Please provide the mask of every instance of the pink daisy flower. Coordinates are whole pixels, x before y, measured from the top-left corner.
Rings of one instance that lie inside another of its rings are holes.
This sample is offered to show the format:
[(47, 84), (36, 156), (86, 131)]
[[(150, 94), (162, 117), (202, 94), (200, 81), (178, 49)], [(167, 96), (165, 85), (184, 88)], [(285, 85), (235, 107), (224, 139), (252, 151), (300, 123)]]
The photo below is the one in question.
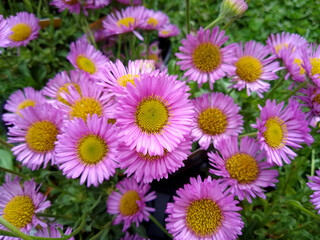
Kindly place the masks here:
[(74, 13), (79, 14), (81, 9), (81, 1), (79, 0), (52, 0), (50, 4), (51, 5), (53, 5), (58, 8), (58, 11), (61, 12), (67, 9), (72, 13)]
[(67, 56), (67, 58), (74, 67), (79, 70), (82, 70), (90, 74), (90, 76), (95, 78), (99, 78), (101, 74), (101, 70), (106, 67), (105, 66), (108, 61), (109, 61), (107, 57), (103, 55), (100, 51), (95, 49), (94, 46), (90, 45), (87, 41), (82, 40), (78, 40), (78, 41), (71, 43), (71, 48), (69, 53)]
[(237, 206), (238, 201), (234, 200), (234, 195), (230, 194), (230, 191), (226, 190), (226, 184), (221, 184), (221, 180), (212, 180), (210, 176), (202, 181), (200, 175), (196, 178), (190, 178), (190, 184), (186, 184), (176, 192), (178, 196), (173, 197), (174, 202), (167, 205), (166, 213), (168, 214), (166, 227), (169, 232), (173, 235), (174, 239), (188, 240), (201, 239), (237, 239), (237, 235), (241, 235), (241, 230), (244, 225), (238, 212), (242, 208)]
[(230, 72), (235, 71), (235, 66), (228, 64), (234, 60), (234, 44), (221, 48), (221, 47), (228, 39), (228, 37), (224, 35), (225, 31), (219, 32), (219, 27), (215, 27), (212, 31), (209, 29), (205, 30), (201, 27), (195, 36), (191, 34), (187, 34), (187, 38), (181, 41), (182, 45), (179, 49), (181, 53), (176, 53), (176, 55), (181, 61), (177, 61), (177, 65), (181, 65), (181, 70), (188, 70), (184, 73), (184, 77), (188, 78), (188, 81), (192, 80), (198, 82), (200, 88), (202, 84), (209, 81), (210, 89), (213, 89), (213, 85), (216, 80), (220, 79)]
[(318, 45), (314, 43), (310, 44), (308, 48), (303, 48), (302, 51), (302, 66), (305, 70), (306, 73), (316, 86), (320, 87), (320, 44)]
[(67, 91), (60, 92), (61, 98), (65, 100), (68, 104), (66, 104), (62, 101), (57, 102), (59, 109), (63, 111), (67, 115), (69, 119), (78, 118), (82, 118), (85, 122), (89, 113), (91, 117), (94, 113), (98, 115), (98, 117), (114, 118), (114, 101), (107, 97), (103, 93), (103, 89), (95, 84), (89, 78), (85, 78), (77, 83), (79, 87), (73, 84), (67, 86)]
[[(21, 231), (25, 233), (29, 234), (30, 230), (38, 225), (45, 228), (47, 224), (39, 219), (36, 215), (38, 213), (42, 213), (46, 209), (51, 206), (50, 201), (46, 201), (46, 196), (39, 192), (40, 185), (38, 188), (32, 178), (32, 180), (24, 182), (23, 186), (21, 186), (17, 177), (11, 180), (11, 176), (7, 175), (5, 178), (5, 182), (0, 188), (0, 215), (6, 220)], [(4, 236), (0, 239), (9, 240), (15, 240), (19, 238), (17, 238)], [(0, 228), (4, 230), (8, 230), (1, 225), (0, 224)]]
[(119, 140), (124, 142), (131, 150), (135, 149), (136, 151), (146, 155), (147, 153), (151, 156), (159, 155), (163, 155), (165, 151), (170, 152), (174, 151), (181, 142), (185, 140), (185, 136), (189, 134), (192, 123), (193, 112), (192, 105), (188, 99), (189, 94), (186, 92), (187, 88), (183, 83), (176, 80), (177, 76), (170, 76), (165, 73), (161, 73), (157, 75), (150, 74), (143, 74), (138, 82), (136, 79), (133, 86), (131, 83), (127, 85), (127, 94), (119, 99), (116, 111), (117, 126), (119, 127)]
[(121, 155), (119, 155), (117, 160), (119, 163), (120, 168), (125, 170), (125, 172), (128, 176), (133, 175), (137, 182), (151, 183), (155, 178), (159, 181), (162, 178), (168, 178), (168, 174), (170, 174), (176, 171), (180, 168), (184, 166), (183, 162), (188, 156), (191, 152), (192, 142), (190, 138), (189, 139), (180, 143), (177, 148), (170, 152), (165, 150), (163, 155), (159, 155), (151, 156), (148, 153), (145, 155), (134, 150), (130, 150), (128, 146), (123, 143), (119, 144), (119, 152), (121, 152)]
[(318, 87), (314, 87), (309, 85), (307, 88), (308, 89), (301, 89), (300, 92), (304, 95), (295, 96), (303, 102), (301, 105), (301, 107), (307, 107), (310, 109), (309, 110), (306, 114), (306, 119), (308, 119), (308, 121), (312, 121), (313, 118), (318, 117), (320, 116), (320, 88)]
[(103, 76), (99, 80), (98, 85), (104, 87), (104, 90), (110, 97), (114, 95), (119, 97), (124, 95), (127, 91), (127, 85), (129, 82), (134, 85), (134, 80), (135, 78), (139, 80), (141, 75), (145, 73), (149, 73), (153, 71), (154, 66), (149, 64), (149, 65), (141, 63), (141, 61), (133, 61), (129, 60), (127, 68), (124, 64), (117, 58), (116, 63), (110, 62), (108, 63), (106, 68), (102, 70)]
[(131, 224), (131, 223), (135, 222), (137, 227), (140, 225), (138, 224), (144, 220), (148, 222), (150, 213), (156, 210), (146, 206), (146, 202), (154, 200), (156, 196), (154, 191), (147, 194), (150, 188), (150, 184), (144, 184), (142, 183), (138, 184), (135, 180), (126, 178), (116, 184), (117, 191), (114, 191), (109, 195), (107, 203), (107, 212), (113, 215), (117, 215), (113, 223), (114, 225), (119, 224), (123, 221), (124, 222), (123, 231), (127, 230)]
[(50, 105), (46, 103), (44, 104), (39, 104), (34, 107), (26, 108), (20, 111), (22, 117), (17, 117), (16, 126), (9, 128), (8, 136), (9, 134), (8, 143), (19, 143), (18, 145), (12, 148), (13, 153), (22, 164), (33, 170), (38, 169), (43, 164), (43, 168), (45, 168), (50, 160), (52, 166), (55, 161), (55, 154), (54, 152), (56, 139), (62, 125), (63, 115), (61, 112)]
[(142, 23), (146, 21), (146, 8), (142, 6), (138, 6), (140, 7), (127, 7), (126, 9), (122, 9), (121, 12), (117, 11), (106, 16), (106, 17), (103, 21), (103, 26), (106, 37), (107, 36), (117, 35), (129, 32), (133, 32), (140, 40), (143, 40), (143, 38), (140, 34), (135, 31), (134, 30), (139, 27), (140, 27)]
[(281, 36), (278, 32), (276, 35), (272, 34), (268, 37), (267, 41), (267, 45), (271, 48), (272, 53), (278, 57), (278, 58), (282, 58), (281, 57), (279, 54), (279, 50), (282, 49), (288, 48), (289, 45), (292, 45), (296, 47), (307, 45), (307, 41), (301, 36), (297, 34), (293, 33), (283, 32), (282, 31)]
[(62, 98), (60, 94), (64, 92), (69, 95), (68, 89), (68, 85), (73, 85), (78, 91), (80, 95), (80, 87), (79, 82), (84, 81), (89, 79), (89, 75), (84, 73), (81, 71), (74, 70), (70, 70), (70, 74), (66, 71), (61, 72), (57, 74), (54, 78), (50, 79), (46, 85), (42, 90), (42, 94), (47, 97), (52, 98), (61, 102), (67, 105), (71, 105), (63, 98)]
[(151, 9), (147, 9), (145, 15), (145, 20), (141, 25), (139, 28), (145, 30), (157, 30), (163, 27), (164, 25), (169, 24), (169, 20), (168, 16), (164, 13), (160, 11), (155, 12), (155, 11)]
[(276, 57), (274, 55), (268, 56), (270, 52), (270, 48), (261, 44), (260, 42), (250, 41), (245, 43), (244, 50), (242, 43), (238, 44), (235, 44), (236, 46), (235, 52), (236, 60), (232, 62), (236, 68), (235, 70), (227, 75), (233, 76), (231, 80), (234, 84), (230, 87), (234, 88), (240, 91), (245, 88), (247, 88), (247, 95), (250, 96), (251, 92), (256, 92), (259, 97), (263, 98), (262, 93), (266, 92), (270, 89), (270, 84), (265, 81), (269, 81), (279, 79), (275, 72), (276, 72), (283, 68), (279, 66), (279, 62), (275, 61)]
[(283, 164), (282, 160), (288, 164), (292, 161), (289, 159), (294, 159), (297, 155), (291, 148), (295, 149), (302, 148), (301, 144), (305, 142), (308, 146), (314, 141), (309, 132), (308, 123), (304, 114), (302, 113), (298, 102), (292, 99), (289, 100), (288, 106), (284, 108), (284, 101), (277, 105), (275, 100), (271, 101), (268, 99), (264, 108), (259, 105), (260, 113), (260, 119), (257, 118), (257, 123), (250, 126), (258, 129), (258, 134), (257, 138), (260, 144), (260, 149), (266, 150), (267, 160), (270, 164), (275, 163), (281, 167)]
[[(55, 224), (51, 224), (49, 228), (44, 228), (38, 231), (38, 232), (34, 235), (39, 237), (54, 238), (59, 238), (63, 237), (58, 229), (63, 230), (63, 226), (61, 224), (53, 223)], [(72, 231), (72, 230), (69, 226), (64, 233), (64, 235), (69, 235)], [(74, 237), (72, 237), (67, 240), (74, 240)]]
[(20, 111), (28, 107), (33, 107), (37, 104), (46, 103), (46, 99), (41, 93), (41, 92), (35, 90), (31, 87), (27, 87), (22, 90), (19, 90), (10, 95), (9, 98), (4, 106), (4, 109), (8, 111), (10, 113), (4, 113), (2, 116), (3, 120), (7, 125), (14, 124), (16, 120), (17, 116), (21, 115)]
[(87, 179), (87, 188), (91, 185), (97, 186), (102, 183), (105, 178), (107, 180), (114, 175), (117, 165), (115, 161), (117, 154), (117, 146), (116, 131), (112, 124), (108, 124), (106, 118), (99, 118), (95, 113), (92, 117), (88, 116), (86, 122), (80, 118), (69, 121), (63, 130), (62, 134), (57, 136), (56, 149), (56, 162), (67, 178), (78, 178), (81, 174), (80, 181), (81, 186)]
[(162, 38), (165, 38), (177, 36), (180, 34), (180, 30), (179, 30), (178, 26), (177, 26), (173, 24), (169, 24), (165, 25), (161, 28), (158, 31), (158, 36)]
[(108, 4), (109, 6), (110, 0), (86, 0), (86, 5), (84, 6), (88, 9), (98, 9), (106, 7)]
[(221, 139), (230, 136), (236, 136), (243, 131), (243, 117), (239, 113), (240, 108), (233, 100), (230, 96), (215, 92), (211, 94), (204, 94), (200, 97), (194, 99), (193, 102), (196, 114), (193, 120), (193, 126), (191, 134), (194, 141), (199, 141), (200, 149), (208, 149), (212, 141), (214, 145)]
[(318, 176), (308, 177), (310, 181), (307, 184), (310, 189), (314, 191), (315, 192), (311, 195), (310, 196), (311, 200), (310, 200), (315, 207), (316, 210), (318, 210), (318, 214), (320, 214), (320, 170), (319, 170), (315, 172), (317, 173), (315, 174)]
[(255, 142), (255, 138), (250, 138), (247, 136), (242, 138), (240, 144), (240, 150), (238, 146), (238, 137), (229, 137), (218, 142), (215, 147), (219, 152), (214, 153), (212, 152), (208, 153), (210, 163), (213, 168), (208, 171), (211, 173), (223, 177), (220, 183), (227, 183), (230, 187), (231, 193), (238, 197), (240, 201), (246, 198), (251, 203), (251, 197), (255, 198), (257, 196), (266, 199), (263, 188), (271, 186), (273, 187), (278, 180), (275, 178), (279, 175), (277, 170), (269, 170), (273, 166), (265, 161), (261, 161), (265, 158), (265, 152), (263, 151), (259, 152), (259, 143)]
[[(126, 5), (130, 5), (131, 4), (131, 0), (116, 0), (119, 2)], [(132, 1), (133, 5), (141, 5), (142, 4), (142, 0), (134, 0)]]
[(26, 12), (19, 12), (14, 16), (10, 16), (7, 20), (8, 25), (11, 30), (12, 34), (8, 36), (10, 43), (9, 41), (9, 46), (12, 47), (26, 46), (29, 42), (37, 37), (39, 33), (40, 28), (39, 23), (39, 21), (34, 14)]
[(6, 18), (5, 20), (1, 14), (0, 17), (0, 47), (7, 47), (9, 44), (8, 36), (12, 33), (10, 28), (8, 24)]
[(141, 237), (137, 234), (133, 235), (129, 234), (129, 232), (126, 232), (125, 236), (122, 238), (120, 239), (123, 240), (146, 240), (145, 238)]

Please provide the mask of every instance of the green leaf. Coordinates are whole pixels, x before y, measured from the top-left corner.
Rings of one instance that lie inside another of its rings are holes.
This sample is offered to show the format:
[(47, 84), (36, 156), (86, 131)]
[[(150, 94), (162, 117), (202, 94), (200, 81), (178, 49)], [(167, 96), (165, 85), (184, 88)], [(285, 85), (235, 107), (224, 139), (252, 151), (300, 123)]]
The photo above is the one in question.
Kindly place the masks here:
[(11, 153), (3, 149), (0, 149), (0, 166), (8, 169), (13, 170), (13, 157)]

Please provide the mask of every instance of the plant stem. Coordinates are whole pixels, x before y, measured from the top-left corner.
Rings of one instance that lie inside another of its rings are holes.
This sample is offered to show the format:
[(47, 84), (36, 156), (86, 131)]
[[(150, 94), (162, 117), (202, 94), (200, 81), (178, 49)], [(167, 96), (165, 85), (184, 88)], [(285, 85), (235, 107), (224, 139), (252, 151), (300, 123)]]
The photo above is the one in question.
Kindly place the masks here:
[(306, 213), (312, 217), (320, 222), (320, 217), (316, 214), (311, 212), (307, 209), (302, 206), (300, 202), (293, 200), (288, 200), (287, 203), (292, 206), (296, 208), (301, 210), (302, 211)]
[(310, 173), (311, 177), (314, 175), (315, 165), (315, 149), (312, 149), (311, 162), (311, 175)]
[(212, 27), (222, 20), (224, 18), (222, 17), (224, 16), (220, 15), (208, 25), (203, 29), (206, 30)]
[(235, 89), (236, 88), (232, 88), (228, 91), (227, 95), (230, 95)]
[(49, 214), (41, 213), (37, 213), (36, 215), (40, 217), (54, 218), (56, 219), (58, 218), (63, 219), (76, 220), (70, 216), (58, 215)]
[(252, 133), (248, 133), (239, 135), (239, 139), (240, 139), (246, 136), (252, 137), (256, 137), (257, 136), (257, 132), (250, 132)]
[(187, 29), (187, 34), (191, 33), (190, 32), (190, 0), (185, 0), (186, 4), (186, 13)]
[(118, 36), (118, 44), (117, 55), (117, 59), (120, 59), (121, 51), (121, 39), (122, 35), (120, 33)]
[(283, 84), (284, 80), (283, 76), (279, 81), (278, 79), (278, 81), (268, 94), (264, 97), (264, 100), (268, 99), (275, 91), (276, 90)]
[(152, 222), (153, 220), (153, 224), (154, 222), (156, 226), (157, 225), (166, 235), (172, 239), (173, 239), (172, 235), (168, 233), (168, 231), (161, 225), (163, 224), (160, 224), (150, 213), (149, 218)]
[(4, 146), (10, 149), (14, 147), (14, 145), (6, 142), (6, 141), (0, 138), (0, 143)]
[(7, 221), (2, 217), (0, 215), (0, 224), (1, 224), (7, 228), (13, 232), (11, 233), (17, 234), (15, 235), (22, 239), (27, 240), (31, 240), (33, 239), (29, 236), (20, 231), (20, 230)]
[(30, 179), (30, 177), (23, 174), (10, 169), (5, 168), (1, 167), (0, 166), (0, 170), (14, 175), (27, 179)]
[(297, 88), (293, 91), (292, 91), (281, 100), (281, 101), (285, 101), (288, 100), (288, 99), (302, 88), (306, 87), (307, 85), (307, 81), (303, 81), (305, 82), (300, 83)]

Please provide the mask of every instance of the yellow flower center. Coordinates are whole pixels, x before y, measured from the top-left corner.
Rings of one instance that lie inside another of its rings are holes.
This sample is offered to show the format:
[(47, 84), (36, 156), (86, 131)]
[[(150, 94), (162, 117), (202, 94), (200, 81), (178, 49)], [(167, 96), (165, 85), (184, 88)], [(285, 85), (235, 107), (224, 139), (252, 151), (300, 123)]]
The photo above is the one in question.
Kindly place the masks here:
[(80, 86), (76, 83), (68, 83), (64, 84), (62, 87), (61, 86), (57, 92), (57, 100), (65, 104), (70, 106), (70, 104), (68, 101), (63, 98), (62, 98), (60, 94), (63, 92), (66, 92), (64, 93), (69, 94), (68, 87), (69, 85), (73, 85), (76, 89), (80, 95), (81, 97), (81, 93)]
[(121, 27), (121, 25), (126, 26), (128, 28), (131, 26), (129, 25), (133, 26), (135, 21), (136, 21), (135, 18), (131, 17), (128, 17), (120, 19), (117, 23), (118, 27), (122, 28)]
[(77, 55), (76, 63), (79, 68), (80, 69), (91, 74), (94, 74), (96, 72), (96, 68), (93, 62), (88, 58), (84, 56), (80, 55), (78, 57)]
[(298, 64), (300, 68), (300, 75), (303, 75), (305, 73), (305, 69), (303, 68), (301, 64), (304, 62), (300, 59), (296, 58), (294, 58), (294, 64)]
[(163, 35), (167, 35), (172, 31), (162, 30), (159, 32)]
[(221, 211), (219, 207), (215, 202), (210, 199), (202, 199), (200, 200), (196, 200), (191, 202), (187, 209), (186, 217), (186, 221), (188, 226), (197, 236), (202, 237), (208, 237), (212, 236), (215, 231), (217, 231), (221, 224), (223, 217)]
[(250, 155), (243, 153), (238, 153), (229, 158), (226, 162), (226, 167), (229, 173), (231, 178), (235, 179), (241, 184), (250, 183), (256, 180), (258, 176), (259, 172), (259, 168), (256, 160)]
[(74, 5), (78, 3), (78, 0), (61, 0), (68, 5)]
[(155, 96), (151, 96), (142, 100), (137, 107), (137, 109), (135, 113), (135, 121), (138, 126), (143, 132), (152, 133), (160, 133), (163, 128), (168, 124), (169, 113), (168, 108), (164, 103), (163, 100), (159, 100), (159, 97)]
[(318, 58), (311, 58), (310, 60), (312, 67), (311, 72), (311, 76), (313, 76), (317, 74), (320, 74), (320, 59)]
[(26, 40), (31, 34), (32, 30), (30, 26), (24, 23), (19, 23), (15, 25), (11, 28), (11, 31), (14, 33), (8, 37), (13, 41), (18, 42)]
[(80, 139), (77, 144), (77, 152), (79, 157), (83, 163), (88, 164), (96, 164), (102, 160), (107, 155), (108, 151), (108, 146), (104, 140), (100, 137), (92, 134), (85, 136)]
[(128, 82), (132, 83), (135, 87), (134, 80), (136, 78), (140, 79), (140, 76), (138, 75), (130, 74), (126, 74), (128, 75), (124, 75), (117, 79), (117, 81), (119, 84), (120, 85), (124, 87), (126, 87)]
[(240, 57), (239, 59), (235, 64), (236, 68), (236, 73), (240, 78), (246, 82), (250, 83), (254, 82), (261, 76), (262, 72), (263, 65), (261, 63), (257, 58), (250, 56), (242, 56), (244, 57)]
[(283, 147), (285, 145), (287, 138), (287, 128), (285, 124), (280, 118), (276, 117), (272, 117), (267, 120), (267, 121), (265, 125), (267, 128), (265, 132), (263, 134), (264, 137), (266, 142), (270, 147), (278, 149)]
[(32, 150), (39, 153), (43, 153), (48, 152), (54, 149), (55, 146), (54, 143), (57, 139), (56, 137), (59, 132), (59, 131), (55, 125), (55, 124), (47, 120), (43, 120), (41, 121), (35, 122), (31, 125), (27, 131), (26, 137), (25, 137), (28, 147)]
[(17, 228), (20, 229), (24, 227), (28, 224), (32, 222), (32, 218), (35, 213), (35, 207), (32, 200), (29, 196), (16, 196), (10, 200), (6, 205), (3, 211), (3, 218), (9, 222)]
[(21, 116), (23, 115), (20, 114), (20, 110), (27, 108), (25, 107), (30, 107), (30, 106), (34, 107), (36, 102), (35, 100), (27, 99), (25, 100), (18, 105), (16, 112), (18, 114)]
[(164, 154), (160, 156), (161, 155), (150, 156), (148, 153), (145, 155), (141, 153), (138, 153), (139, 157), (147, 161), (154, 161), (159, 159), (160, 158), (165, 157), (168, 153), (168, 152), (165, 148), (164, 150)]
[(86, 121), (89, 113), (91, 117), (93, 114), (97, 114), (100, 118), (102, 114), (102, 107), (99, 101), (96, 99), (92, 97), (91, 98), (87, 97), (83, 97), (75, 102), (71, 107), (70, 116), (72, 117), (81, 118)]
[(211, 71), (216, 69), (221, 63), (221, 55), (219, 49), (216, 45), (214, 45), (211, 43), (201, 43), (193, 52), (192, 56), (193, 60), (193, 62), (196, 68), (203, 72), (211, 72)]
[(158, 21), (154, 18), (150, 17), (147, 21), (147, 24), (152, 25), (154, 27), (156, 27), (158, 23)]
[(316, 103), (320, 104), (320, 94), (318, 94), (314, 97), (313, 102), (318, 102)]
[(122, 195), (119, 206), (119, 210), (122, 215), (127, 216), (131, 216), (135, 214), (139, 211), (139, 207), (136, 201), (141, 200), (141, 199), (137, 191), (133, 190), (129, 190)]
[(278, 54), (280, 50), (284, 48), (287, 49), (288, 48), (288, 44), (286, 43), (282, 43), (277, 45), (276, 44), (275, 49)]
[(198, 125), (201, 130), (205, 133), (211, 135), (216, 135), (225, 132), (227, 125), (227, 118), (226, 116), (220, 109), (216, 108), (209, 108), (200, 113), (198, 120)]

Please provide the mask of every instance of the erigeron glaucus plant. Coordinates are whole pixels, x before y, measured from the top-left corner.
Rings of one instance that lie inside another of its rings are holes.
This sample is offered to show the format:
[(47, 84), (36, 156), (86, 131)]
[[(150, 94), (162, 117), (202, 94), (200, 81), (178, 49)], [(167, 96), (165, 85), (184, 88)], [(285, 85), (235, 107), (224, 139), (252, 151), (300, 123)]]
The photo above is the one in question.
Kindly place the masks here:
[[(24, 12), (17, 12), (13, 4), (3, 5), (11, 9), (0, 17), (0, 45), (4, 50), (0, 62), (1, 77), (5, 79), (2, 91), (7, 97), (2, 118), (7, 128), (8, 141), (0, 139), (0, 183), (0, 239), (160, 239), (164, 238), (185, 239), (317, 239), (318, 228), (319, 190), (319, 168), (319, 98), (319, 45), (312, 41), (316, 36), (312, 31), (308, 34), (289, 32), (261, 28), (262, 34), (250, 34), (255, 28), (254, 11), (264, 12), (255, 4), (237, 0), (225, 0), (209, 6), (205, 1), (199, 3), (161, 0), (150, 3), (146, 1), (72, 0), (52, 0), (49, 5), (26, 0)], [(42, 19), (48, 13), (52, 23), (46, 28)], [(58, 27), (54, 14), (63, 20)], [(207, 20), (214, 16), (218, 17), (211, 22)], [(25, 12), (35, 10), (36, 14)]]

